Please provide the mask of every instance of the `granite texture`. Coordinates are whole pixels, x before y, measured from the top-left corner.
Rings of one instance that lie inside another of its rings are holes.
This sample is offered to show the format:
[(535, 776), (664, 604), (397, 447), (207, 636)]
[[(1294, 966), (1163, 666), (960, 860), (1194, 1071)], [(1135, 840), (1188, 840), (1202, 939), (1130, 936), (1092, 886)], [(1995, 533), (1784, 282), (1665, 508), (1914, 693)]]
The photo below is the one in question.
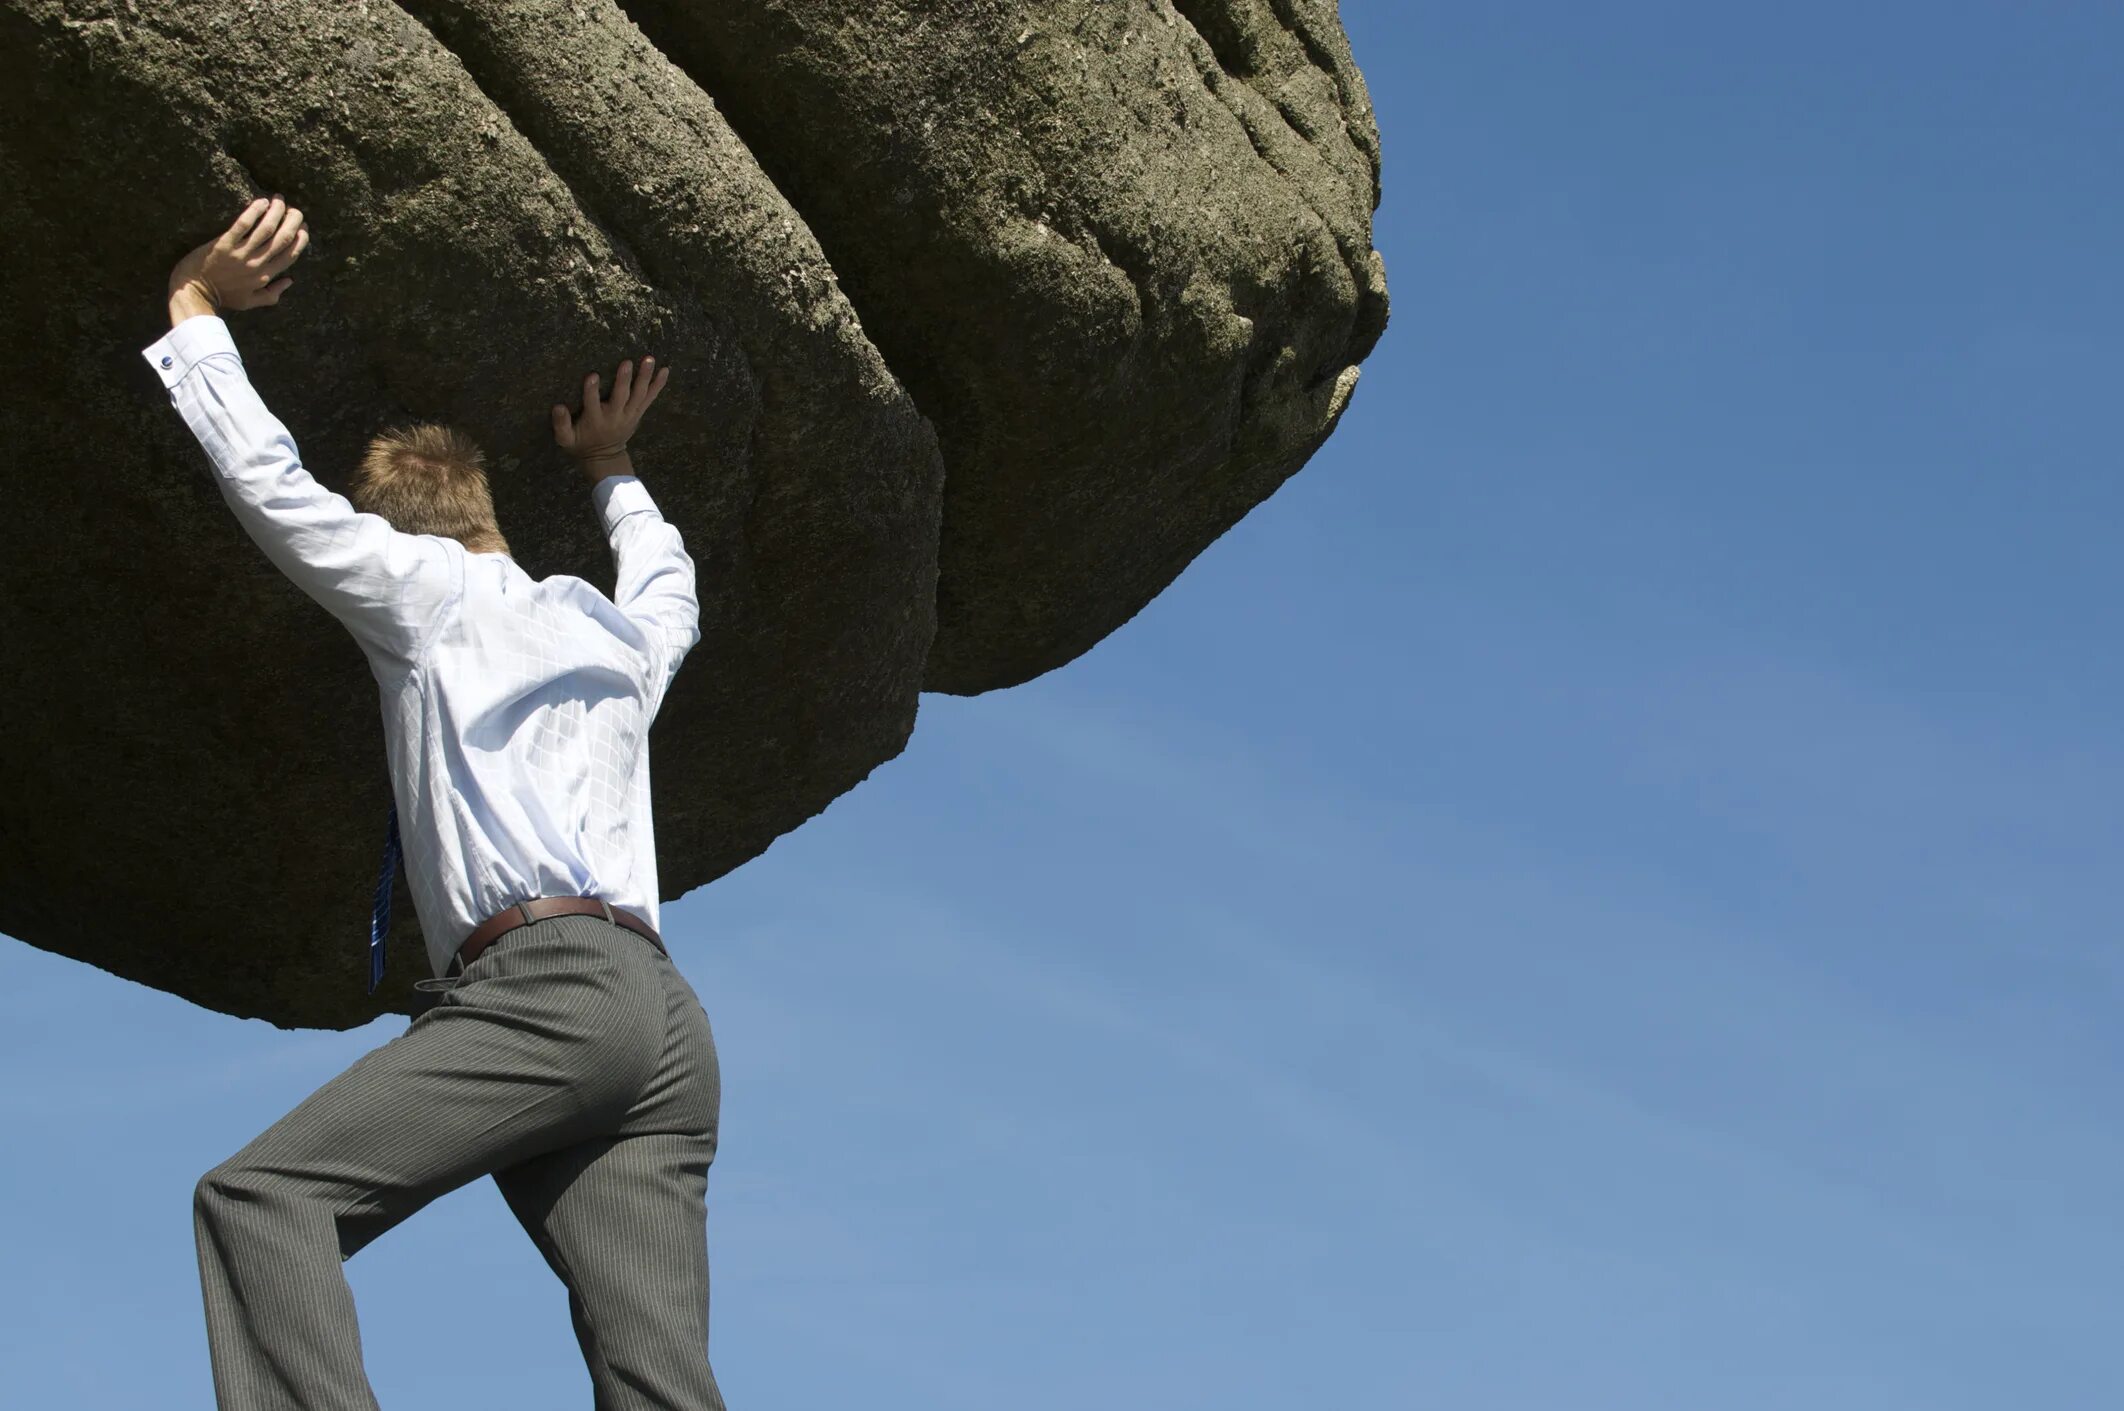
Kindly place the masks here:
[(896, 4), (886, 0), (412, 0), (320, 5), (279, 0), (0, 0), (0, 221), (15, 248), (0, 266), (0, 426), (18, 469), (0, 557), (0, 620), (15, 668), (0, 696), (0, 931), (221, 1010), (290, 1026), (349, 1027), (408, 1004), (425, 963), (403, 888), (385, 988), (365, 995), (365, 925), (387, 794), (374, 681), (347, 634), (268, 565), (223, 506), (198, 448), (137, 351), (162, 333), (167, 269), (256, 195), (279, 191), (304, 211), (313, 240), (280, 307), (229, 316), (252, 379), (324, 483), (339, 490), (371, 434), (409, 417), (458, 425), (487, 448), (501, 523), (525, 569), (611, 583), (611, 561), (580, 481), (553, 447), (547, 407), (645, 351), (673, 372), (634, 445), (635, 464), (697, 559), (704, 630), (653, 731), (659, 866), (668, 899), (721, 876), (821, 810), (905, 746), (922, 690), (979, 693), (1062, 666), (1117, 628), (1303, 463), (1333, 428), (1387, 316), (1384, 274), (1369, 237), (1380, 172), (1376, 126), (1332, 4), (1305, 0), (1085, 0)]

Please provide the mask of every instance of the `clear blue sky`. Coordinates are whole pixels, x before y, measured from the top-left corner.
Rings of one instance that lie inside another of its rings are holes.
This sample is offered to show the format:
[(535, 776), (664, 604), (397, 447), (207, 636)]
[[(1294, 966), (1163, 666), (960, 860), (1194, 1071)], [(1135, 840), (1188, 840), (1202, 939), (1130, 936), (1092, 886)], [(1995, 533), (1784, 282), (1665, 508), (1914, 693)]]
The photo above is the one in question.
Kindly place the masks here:
[[(1388, 194), (1378, 222), (1397, 315), (1330, 447), (1126, 628), (1064, 672), (988, 699), (926, 698), (911, 749), (766, 856), (666, 910), (676, 952), (716, 1024), (727, 1087), (710, 1203), (715, 1364), (736, 1411), (1404, 1408), (1491, 1411), (2105, 1409), (2124, 1404), (2124, 1026), (2116, 883), (2124, 816), (2117, 649), (2123, 123), (2124, 9), (2085, 4), (1344, 4), (1385, 132)], [(0, 1405), (181, 1410), (212, 1405), (188, 1207), (195, 1178), (405, 1021), (334, 1035), (232, 1020), (11, 942), (0, 946)], [(349, 1263), (375, 1383), (391, 1411), (589, 1404), (560, 1289), (485, 1181), (442, 1200)]]

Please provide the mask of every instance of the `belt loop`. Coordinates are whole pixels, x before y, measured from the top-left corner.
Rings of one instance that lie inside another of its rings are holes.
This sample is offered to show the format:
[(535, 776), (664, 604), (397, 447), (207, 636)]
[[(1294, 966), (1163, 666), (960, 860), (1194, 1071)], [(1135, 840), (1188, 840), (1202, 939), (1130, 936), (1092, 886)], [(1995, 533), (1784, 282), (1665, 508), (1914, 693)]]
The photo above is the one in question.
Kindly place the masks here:
[(608, 900), (599, 897), (598, 901), (603, 910), (604, 916), (608, 924), (614, 925), (618, 924), (614, 919), (612, 908)]
[(533, 924), (537, 918), (532, 913), (527, 902), (520, 901), (517, 905), (517, 909), (522, 916), (525, 925)]

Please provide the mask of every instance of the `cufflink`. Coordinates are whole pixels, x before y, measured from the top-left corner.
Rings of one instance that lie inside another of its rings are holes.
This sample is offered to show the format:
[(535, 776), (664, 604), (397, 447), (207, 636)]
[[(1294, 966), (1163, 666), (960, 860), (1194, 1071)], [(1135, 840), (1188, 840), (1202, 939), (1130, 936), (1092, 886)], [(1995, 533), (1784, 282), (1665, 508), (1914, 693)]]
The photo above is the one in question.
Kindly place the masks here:
[(173, 357), (170, 355), (164, 355), (161, 359), (161, 366), (167, 368), (173, 366)]

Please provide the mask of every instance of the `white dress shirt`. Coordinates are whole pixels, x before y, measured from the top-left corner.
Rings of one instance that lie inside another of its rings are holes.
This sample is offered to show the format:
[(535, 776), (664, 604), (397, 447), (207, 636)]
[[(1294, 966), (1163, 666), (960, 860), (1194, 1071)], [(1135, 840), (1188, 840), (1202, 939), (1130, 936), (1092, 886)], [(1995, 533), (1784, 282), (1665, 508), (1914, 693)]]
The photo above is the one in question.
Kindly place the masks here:
[[(197, 314), (142, 351), (210, 458), (223, 497), (270, 561), (353, 632), (378, 683), (406, 875), (434, 973), (440, 975), (475, 925), (520, 900), (549, 896), (596, 896), (658, 925), (659, 896), (651, 807), (648, 728), (681, 661), (699, 637), (694, 564), (636, 476), (609, 476), (591, 491), (618, 564), (613, 599), (578, 577), (558, 575), (534, 581), (505, 553), (471, 553), (452, 538), (402, 533), (319, 484), (303, 467), (289, 430), (261, 403), (222, 318)], [(366, 940), (365, 917), (349, 917), (349, 943)]]

